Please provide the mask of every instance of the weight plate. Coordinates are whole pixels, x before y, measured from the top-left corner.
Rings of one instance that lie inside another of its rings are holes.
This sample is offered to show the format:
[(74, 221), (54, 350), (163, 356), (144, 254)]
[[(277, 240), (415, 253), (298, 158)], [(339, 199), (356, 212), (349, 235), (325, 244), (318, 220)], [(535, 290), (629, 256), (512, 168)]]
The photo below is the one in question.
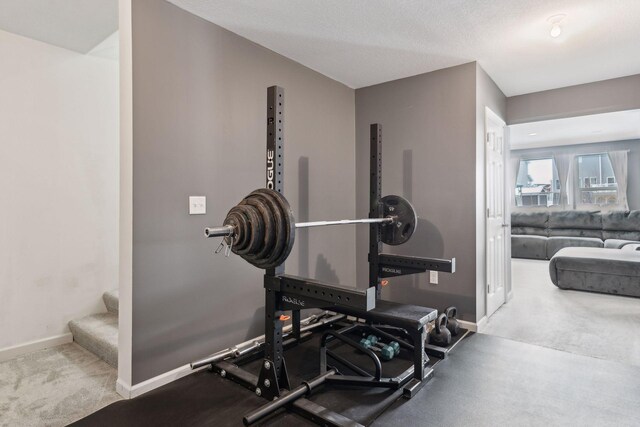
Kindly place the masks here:
[(233, 246), (238, 250), (243, 250), (248, 245), (248, 225), (245, 216), (241, 213), (232, 209), (227, 215), (223, 224), (234, 227), (234, 235), (225, 237), (224, 239), (227, 245), (231, 243), (231, 239), (233, 238)]
[(392, 195), (388, 195), (381, 199), (383, 206), (383, 217), (396, 217), (395, 223), (385, 223), (380, 226), (382, 242), (389, 245), (399, 245), (408, 241), (416, 229), (417, 223), (417, 216), (413, 207), (409, 201), (400, 196)]
[(231, 244), (231, 240), (233, 237), (233, 245), (234, 253), (242, 254), (246, 249), (247, 245), (249, 244), (250, 230), (247, 218), (243, 211), (234, 206), (229, 212), (225, 218), (224, 225), (229, 225), (234, 226), (234, 235), (225, 237), (224, 240), (227, 245)]
[(263, 227), (257, 209), (251, 206), (239, 204), (232, 208), (232, 212), (235, 211), (239, 212), (245, 217), (244, 219), (247, 225), (248, 234), (247, 235), (248, 243), (245, 249), (240, 250), (233, 246), (232, 251), (237, 254), (243, 256), (243, 258), (247, 255), (255, 254), (261, 244), (263, 237)]
[(278, 209), (282, 215), (283, 220), (283, 226), (284, 244), (282, 248), (277, 247), (272, 256), (263, 263), (260, 263), (261, 268), (273, 268), (283, 263), (289, 255), (293, 247), (295, 240), (295, 219), (289, 203), (283, 195), (276, 191), (264, 188), (253, 191), (251, 194), (259, 194), (269, 198), (276, 202)]
[(270, 254), (273, 249), (273, 245), (275, 238), (275, 234), (273, 233), (274, 227), (274, 218), (270, 208), (262, 200), (257, 197), (250, 195), (240, 203), (255, 207), (259, 213), (261, 222), (264, 227), (263, 235), (263, 239), (256, 252), (251, 254), (248, 254), (253, 260), (260, 261), (264, 259)]
[(287, 236), (284, 232), (286, 225), (284, 216), (284, 212), (281, 211), (281, 207), (276, 198), (260, 193), (253, 193), (251, 197), (260, 200), (268, 206), (274, 223), (274, 240), (271, 246), (270, 254), (269, 252), (266, 257), (257, 264), (263, 269), (262, 265), (269, 266), (273, 264), (277, 259), (282, 254)]

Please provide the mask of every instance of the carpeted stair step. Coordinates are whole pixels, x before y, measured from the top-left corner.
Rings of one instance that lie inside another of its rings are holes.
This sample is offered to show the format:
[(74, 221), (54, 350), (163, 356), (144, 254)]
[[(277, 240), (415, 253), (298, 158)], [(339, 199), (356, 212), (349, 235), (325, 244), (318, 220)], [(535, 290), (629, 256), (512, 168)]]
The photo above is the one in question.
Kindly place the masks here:
[(103, 313), (90, 315), (77, 320), (73, 320), (68, 323), (75, 342), (104, 360), (112, 366), (117, 367), (118, 355), (118, 313), (107, 312)]
[(103, 295), (103, 301), (108, 311), (114, 313), (118, 313), (119, 302), (119, 298), (118, 289), (106, 292)]

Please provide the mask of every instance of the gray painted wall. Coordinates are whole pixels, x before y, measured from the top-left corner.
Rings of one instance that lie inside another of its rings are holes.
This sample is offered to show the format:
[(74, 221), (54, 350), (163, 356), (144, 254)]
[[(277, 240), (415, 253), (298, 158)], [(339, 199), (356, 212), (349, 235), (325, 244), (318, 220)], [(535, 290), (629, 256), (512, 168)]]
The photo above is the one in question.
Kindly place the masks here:
[(579, 85), (539, 92), (511, 97), (507, 99), (507, 124), (514, 124), (584, 115), (636, 109), (640, 108), (640, 74), (636, 75)]
[[(133, 2), (133, 332), (133, 385), (225, 347), (263, 333), (263, 301), (262, 272), (235, 256), (212, 255), (218, 242), (203, 238), (203, 227), (220, 223), (229, 209), (252, 190), (265, 184), (264, 172), (266, 87), (277, 84), (286, 89), (285, 154), (285, 192), (299, 220), (353, 217), (355, 213), (354, 91), (317, 73), (163, 1), (141, 0)], [(353, 256), (355, 252), (355, 229), (337, 227), (299, 234), (296, 247), (287, 263), (287, 271), (353, 286), (356, 278)], [(207, 195), (207, 215), (188, 216), (188, 195)]]
[[(632, 210), (640, 209), (640, 140), (626, 140), (624, 141), (617, 141), (554, 147), (514, 150), (511, 153), (511, 157), (535, 158), (550, 157), (554, 154), (563, 154), (567, 153), (582, 154), (600, 153), (602, 152), (620, 150), (629, 150), (628, 159), (628, 187), (627, 192), (629, 208)], [(513, 208), (516, 209), (524, 209), (522, 208)]]
[[(383, 166), (382, 193), (403, 195), (413, 203), (420, 217), (418, 227), (413, 237), (407, 244), (396, 247), (385, 247), (385, 252), (421, 256), (457, 258), (457, 272), (453, 275), (442, 273), (438, 285), (431, 285), (427, 274), (390, 279), (391, 284), (384, 288), (383, 297), (399, 302), (412, 303), (443, 309), (448, 305), (456, 305), (463, 319), (475, 321), (476, 305), (476, 63), (454, 67), (356, 90), (356, 127), (357, 215), (362, 216), (368, 214), (369, 162), (369, 124), (376, 122), (382, 123)], [(357, 266), (359, 286), (367, 286), (367, 257), (368, 231), (361, 227), (357, 232)]]
[[(476, 63), (476, 161), (475, 165), (476, 171), (476, 211), (476, 317), (475, 321), (479, 321), (486, 313), (486, 220), (485, 163), (485, 107), (487, 107), (504, 120), (506, 116), (506, 106), (507, 98), (491, 78), (480, 66)], [(508, 285), (507, 292), (511, 291)], [(507, 266), (510, 272), (509, 262)], [(505, 240), (509, 242), (510, 238)]]

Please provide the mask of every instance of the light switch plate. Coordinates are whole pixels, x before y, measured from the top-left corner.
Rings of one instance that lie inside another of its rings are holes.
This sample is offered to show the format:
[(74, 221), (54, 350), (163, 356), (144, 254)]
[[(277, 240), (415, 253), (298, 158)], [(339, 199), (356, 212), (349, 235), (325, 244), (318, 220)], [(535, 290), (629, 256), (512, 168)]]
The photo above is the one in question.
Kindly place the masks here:
[(206, 214), (206, 197), (202, 196), (189, 196), (189, 214), (193, 215), (202, 214)]
[(438, 271), (430, 271), (430, 283), (433, 284), (438, 284)]

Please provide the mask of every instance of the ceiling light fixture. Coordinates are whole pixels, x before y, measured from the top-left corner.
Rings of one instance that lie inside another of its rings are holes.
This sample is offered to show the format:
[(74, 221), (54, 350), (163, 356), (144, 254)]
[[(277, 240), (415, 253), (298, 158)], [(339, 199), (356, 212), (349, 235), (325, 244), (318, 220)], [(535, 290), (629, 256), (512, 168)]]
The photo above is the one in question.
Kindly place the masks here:
[(537, 136), (537, 133), (533, 132), (535, 133), (530, 133), (527, 135), (532, 136)]
[(564, 19), (567, 16), (564, 14), (559, 14), (551, 16), (546, 20), (551, 24), (550, 35), (552, 38), (556, 38), (560, 36), (562, 32), (562, 29), (561, 24)]

